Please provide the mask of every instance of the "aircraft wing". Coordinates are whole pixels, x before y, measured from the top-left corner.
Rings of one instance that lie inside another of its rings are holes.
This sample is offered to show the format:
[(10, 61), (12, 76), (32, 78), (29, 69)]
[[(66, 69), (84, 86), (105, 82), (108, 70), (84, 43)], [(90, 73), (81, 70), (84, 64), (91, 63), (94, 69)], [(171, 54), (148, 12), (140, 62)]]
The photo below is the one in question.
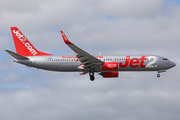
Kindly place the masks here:
[(61, 33), (61, 34), (65, 43), (74, 51), (77, 55), (76, 55), (80, 62), (87, 68), (92, 68), (102, 65), (103, 62), (95, 57), (86, 52), (75, 45), (68, 40), (68, 39), (63, 32), (62, 30)]

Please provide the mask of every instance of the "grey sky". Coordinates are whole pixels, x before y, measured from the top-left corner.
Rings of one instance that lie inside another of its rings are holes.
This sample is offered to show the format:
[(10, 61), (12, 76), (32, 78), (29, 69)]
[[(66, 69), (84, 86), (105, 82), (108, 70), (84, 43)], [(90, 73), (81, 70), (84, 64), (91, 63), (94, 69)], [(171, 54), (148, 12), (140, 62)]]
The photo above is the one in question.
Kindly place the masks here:
[[(76, 0), (9, 0), (0, 0), (0, 40), (1, 38), (0, 48), (0, 120), (10, 120), (14, 119), (21, 120), (78, 120), (82, 119), (91, 120), (155, 120), (180, 120), (180, 87), (179, 75), (180, 55), (179, 40), (180, 36), (179, 32), (180, 24), (180, 5), (178, 2), (169, 0), (132, 0)], [(86, 51), (92, 54), (105, 53), (111, 54), (126, 53), (131, 53), (152, 54), (164, 56), (168, 58), (176, 63), (176, 67), (161, 74), (161, 79), (156, 77), (157, 72), (120, 72), (120, 77), (115, 79), (105, 79), (100, 76), (96, 75), (96, 80), (91, 82), (88, 75), (80, 76), (79, 73), (62, 73), (39, 70), (20, 65), (13, 62), (13, 58), (3, 50), (7, 49), (15, 51), (14, 45), (9, 28), (14, 26), (18, 27), (38, 50), (45, 51), (53, 54), (76, 55), (73, 51), (65, 45), (59, 31), (63, 30), (67, 37), (75, 44)]]

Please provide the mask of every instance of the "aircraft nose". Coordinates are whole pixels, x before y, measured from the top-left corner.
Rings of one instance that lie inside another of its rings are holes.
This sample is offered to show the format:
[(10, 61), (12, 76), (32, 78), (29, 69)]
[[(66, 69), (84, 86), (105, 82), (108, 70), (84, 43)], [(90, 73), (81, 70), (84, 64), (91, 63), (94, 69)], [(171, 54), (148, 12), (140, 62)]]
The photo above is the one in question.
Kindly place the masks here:
[(174, 67), (177, 65), (173, 62), (171, 62), (171, 66)]

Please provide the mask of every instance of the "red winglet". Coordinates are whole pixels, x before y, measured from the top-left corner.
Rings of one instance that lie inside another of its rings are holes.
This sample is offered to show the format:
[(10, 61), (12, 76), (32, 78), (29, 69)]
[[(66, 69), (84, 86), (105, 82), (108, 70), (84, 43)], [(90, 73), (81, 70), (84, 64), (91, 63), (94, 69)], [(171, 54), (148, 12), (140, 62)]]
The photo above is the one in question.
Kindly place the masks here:
[(64, 31), (60, 31), (64, 41), (66, 44), (72, 44), (68, 39), (63, 32)]

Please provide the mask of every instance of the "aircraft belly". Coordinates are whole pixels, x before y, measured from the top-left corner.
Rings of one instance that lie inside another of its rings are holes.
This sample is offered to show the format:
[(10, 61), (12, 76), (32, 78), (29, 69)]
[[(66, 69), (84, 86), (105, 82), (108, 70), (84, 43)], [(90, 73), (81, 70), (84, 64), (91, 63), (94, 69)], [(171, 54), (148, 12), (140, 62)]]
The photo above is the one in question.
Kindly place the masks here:
[(158, 68), (142, 68), (140, 67), (134, 68), (127, 66), (129, 67), (124, 68), (120, 68), (119, 66), (119, 71), (158, 71)]

